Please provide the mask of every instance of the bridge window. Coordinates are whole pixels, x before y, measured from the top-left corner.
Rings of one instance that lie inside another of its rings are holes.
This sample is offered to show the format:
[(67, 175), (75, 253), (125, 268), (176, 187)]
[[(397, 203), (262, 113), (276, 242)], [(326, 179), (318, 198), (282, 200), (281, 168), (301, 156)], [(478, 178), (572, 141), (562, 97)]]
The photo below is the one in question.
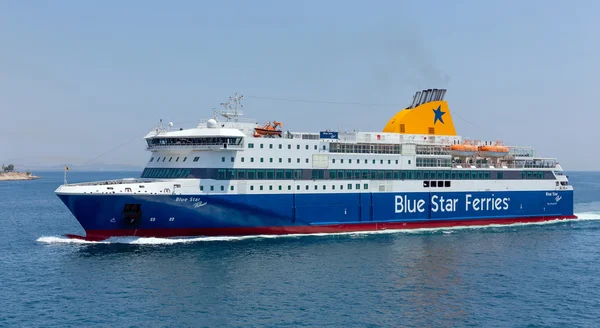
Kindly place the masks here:
[(155, 157), (151, 157), (150, 162), (153, 162), (154, 158)]
[(193, 162), (198, 162), (199, 158), (200, 157), (194, 157)]

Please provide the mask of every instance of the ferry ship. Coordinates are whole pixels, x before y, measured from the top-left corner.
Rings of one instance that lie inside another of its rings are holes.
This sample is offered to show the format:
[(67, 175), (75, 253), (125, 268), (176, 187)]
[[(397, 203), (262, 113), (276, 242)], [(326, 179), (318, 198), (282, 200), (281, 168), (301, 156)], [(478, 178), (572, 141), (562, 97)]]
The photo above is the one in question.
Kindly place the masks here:
[(212, 118), (201, 121), (197, 127), (185, 129), (159, 125), (145, 136), (150, 157), (139, 178), (60, 185), (55, 191), (86, 232), (86, 236), (67, 235), (71, 237), (95, 241), (117, 236), (168, 237), (237, 235), (329, 233), (521, 223), (576, 218), (573, 212), (573, 189), (556, 158), (538, 157), (532, 147), (504, 145), (501, 141), (466, 140), (457, 134), (445, 95), (446, 89), (426, 89), (415, 93), (411, 104), (394, 115), (380, 132), (349, 132), (325, 130), (317, 133), (283, 131), (281, 121), (264, 124), (242, 117), (242, 96), (233, 95)]

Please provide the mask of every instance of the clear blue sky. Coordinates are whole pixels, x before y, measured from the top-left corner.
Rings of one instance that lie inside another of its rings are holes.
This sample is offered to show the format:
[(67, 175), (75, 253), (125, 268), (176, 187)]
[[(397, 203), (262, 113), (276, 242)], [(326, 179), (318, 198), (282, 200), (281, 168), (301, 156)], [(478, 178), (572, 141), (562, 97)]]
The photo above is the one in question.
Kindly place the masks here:
[[(87, 161), (136, 136), (134, 140), (97, 160), (102, 162), (143, 165), (148, 157), (141, 136), (161, 119), (177, 122), (193, 121), (212, 115), (210, 110), (235, 92), (247, 95), (314, 100), (408, 105), (414, 92), (423, 88), (448, 87), (447, 97), (460, 135), (483, 140), (503, 139), (507, 144), (532, 145), (543, 156), (557, 157), (566, 169), (600, 169), (600, 158), (595, 142), (599, 139), (597, 94), (600, 84), (599, 1), (439, 1), (49, 1), (0, 1), (0, 162), (46, 161), (53, 163)], [(285, 129), (308, 131), (337, 128), (380, 131), (391, 116), (402, 107), (296, 103), (246, 98), (245, 115), (263, 121), (282, 120)]]

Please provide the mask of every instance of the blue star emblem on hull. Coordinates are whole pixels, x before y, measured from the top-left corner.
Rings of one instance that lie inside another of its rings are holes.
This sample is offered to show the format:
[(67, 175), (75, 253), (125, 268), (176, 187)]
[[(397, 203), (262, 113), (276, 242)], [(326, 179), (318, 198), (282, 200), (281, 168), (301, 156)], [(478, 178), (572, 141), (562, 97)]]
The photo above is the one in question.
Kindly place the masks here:
[(434, 121), (434, 125), (438, 120), (443, 124), (445, 124), (442, 117), (446, 112), (441, 111), (441, 104), (437, 109), (433, 109), (434, 115), (435, 113)]

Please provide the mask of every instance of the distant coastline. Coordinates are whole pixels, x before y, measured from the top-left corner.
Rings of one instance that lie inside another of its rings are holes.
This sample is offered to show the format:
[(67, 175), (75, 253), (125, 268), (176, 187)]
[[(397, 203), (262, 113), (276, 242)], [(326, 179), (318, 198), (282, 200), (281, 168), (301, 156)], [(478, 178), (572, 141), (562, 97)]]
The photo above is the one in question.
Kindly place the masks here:
[(41, 178), (39, 176), (35, 176), (30, 172), (0, 172), (0, 181), (9, 181), (28, 180), (32, 180)]

